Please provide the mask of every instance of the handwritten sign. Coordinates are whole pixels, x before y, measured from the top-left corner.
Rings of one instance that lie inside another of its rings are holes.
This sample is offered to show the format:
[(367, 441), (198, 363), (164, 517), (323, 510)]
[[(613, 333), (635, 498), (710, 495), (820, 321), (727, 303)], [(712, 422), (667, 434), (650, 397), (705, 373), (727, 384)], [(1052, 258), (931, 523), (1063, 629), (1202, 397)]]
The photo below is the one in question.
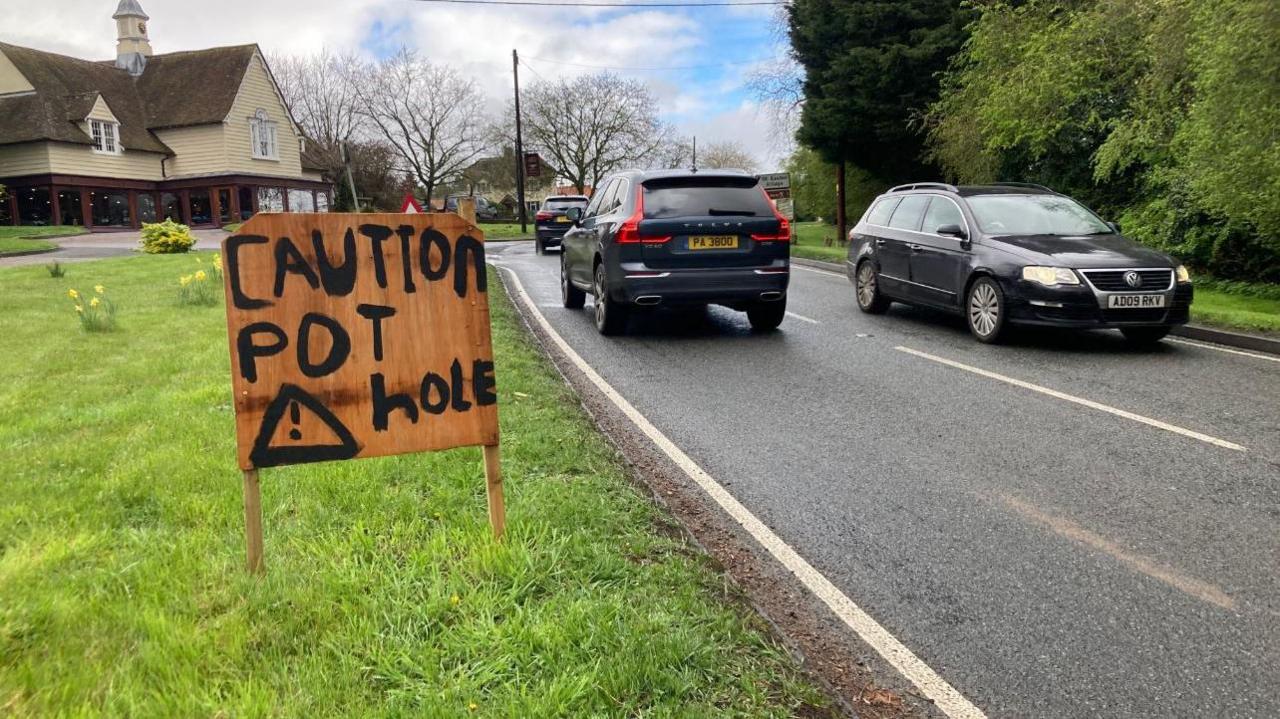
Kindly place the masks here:
[(498, 440), (497, 400), (490, 330), (483, 234), (455, 214), (321, 214), (259, 214), (222, 244), (239, 466), (244, 470), (298, 463), (358, 458), (477, 445), (496, 448)]

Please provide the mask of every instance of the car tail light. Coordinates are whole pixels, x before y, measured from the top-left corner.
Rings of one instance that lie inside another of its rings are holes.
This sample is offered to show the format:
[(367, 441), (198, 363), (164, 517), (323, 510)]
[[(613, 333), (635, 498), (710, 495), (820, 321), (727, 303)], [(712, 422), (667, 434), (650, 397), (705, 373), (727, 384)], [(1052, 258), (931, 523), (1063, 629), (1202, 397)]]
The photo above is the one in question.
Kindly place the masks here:
[(643, 188), (637, 185), (636, 211), (619, 226), (615, 233), (614, 240), (620, 244), (642, 243), (649, 244), (658, 244), (667, 242), (671, 239), (672, 235), (640, 235), (639, 225), (643, 218)]
[(763, 188), (760, 188), (779, 223), (779, 227), (776, 233), (752, 233), (751, 237), (755, 241), (759, 242), (764, 241), (774, 241), (789, 242), (791, 238), (789, 221), (777, 211), (776, 205)]
[(554, 213), (550, 211), (538, 211), (535, 216), (535, 221), (544, 221), (553, 219)]

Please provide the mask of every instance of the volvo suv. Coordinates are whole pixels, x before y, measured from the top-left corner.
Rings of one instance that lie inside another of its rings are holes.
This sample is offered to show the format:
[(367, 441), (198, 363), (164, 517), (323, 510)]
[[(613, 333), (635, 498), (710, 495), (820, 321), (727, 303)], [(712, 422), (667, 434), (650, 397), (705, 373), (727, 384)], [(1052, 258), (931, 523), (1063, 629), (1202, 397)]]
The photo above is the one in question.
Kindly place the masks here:
[(784, 319), (789, 275), (790, 226), (763, 191), (758, 178), (738, 171), (717, 170), (705, 171), (682, 170), (674, 171), (626, 171), (611, 176), (601, 183), (586, 209), (569, 208), (567, 215), (573, 225), (562, 238), (561, 283), (564, 307), (582, 308), (587, 294), (593, 295), (595, 327), (604, 335), (623, 333), (630, 315), (641, 308), (722, 305), (746, 313), (752, 328), (763, 331), (776, 329)]
[(940, 183), (918, 183), (896, 187), (877, 198), (851, 232), (846, 268), (862, 312), (881, 313), (894, 301), (938, 308), (965, 316), (973, 336), (983, 342), (997, 342), (1009, 325), (1036, 325), (1072, 328), (1116, 328), (1134, 344), (1153, 344), (1164, 338), (1173, 326), (1187, 323), (1194, 290), (1188, 272), (1176, 259), (1123, 237), (1117, 224), (1107, 222), (1073, 199), (1037, 184), (1007, 183), (959, 187)]

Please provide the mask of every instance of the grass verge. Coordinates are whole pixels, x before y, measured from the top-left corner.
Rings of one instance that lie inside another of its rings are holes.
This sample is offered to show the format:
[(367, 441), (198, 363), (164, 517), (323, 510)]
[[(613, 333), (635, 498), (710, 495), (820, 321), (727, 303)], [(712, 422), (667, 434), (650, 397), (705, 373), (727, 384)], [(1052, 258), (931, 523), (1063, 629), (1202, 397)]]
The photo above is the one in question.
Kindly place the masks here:
[(53, 243), (39, 238), (70, 236), (83, 233), (83, 228), (75, 226), (0, 226), (0, 257), (16, 254), (52, 249), (57, 246)]
[[(841, 263), (847, 257), (847, 248), (839, 246), (835, 241), (837, 230), (833, 225), (817, 222), (798, 222), (793, 224), (797, 240), (792, 245), (791, 252), (792, 256), (816, 260)], [(825, 242), (828, 238), (832, 240), (832, 246), (826, 246)]]
[(268, 575), (259, 581), (244, 575), (240, 476), (235, 461), (223, 308), (178, 306), (178, 276), (192, 271), (191, 255), (138, 257), (81, 264), (76, 281), (104, 285), (119, 306), (119, 331), (94, 335), (80, 332), (63, 279), (51, 279), (42, 267), (0, 269), (0, 364), (7, 369), (0, 396), (0, 594), (0, 715), (21, 716), (750, 716), (825, 715), (827, 704), (700, 554), (662, 526), (668, 520), (628, 479), (622, 466), (553, 369), (530, 343), (495, 277), (490, 282), (509, 522), (507, 541), (495, 545), (487, 527), (480, 453), (474, 449), (265, 470), (262, 474)]
[(486, 240), (502, 241), (507, 240), (532, 238), (534, 234), (534, 224), (531, 220), (527, 225), (527, 230), (522, 233), (518, 222), (514, 223), (496, 223), (482, 222), (479, 226), (485, 233)]
[(1231, 293), (1210, 287), (1197, 287), (1192, 307), (1192, 322), (1199, 324), (1213, 325), (1236, 330), (1280, 334), (1280, 299)]

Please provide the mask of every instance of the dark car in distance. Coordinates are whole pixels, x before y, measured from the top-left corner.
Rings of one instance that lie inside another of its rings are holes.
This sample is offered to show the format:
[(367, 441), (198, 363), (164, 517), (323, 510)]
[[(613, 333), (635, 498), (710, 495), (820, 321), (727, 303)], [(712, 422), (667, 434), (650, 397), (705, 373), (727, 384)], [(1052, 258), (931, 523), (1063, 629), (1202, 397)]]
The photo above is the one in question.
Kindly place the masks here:
[(1174, 325), (1187, 323), (1194, 291), (1187, 270), (1171, 257), (1123, 237), (1118, 226), (1104, 221), (1077, 201), (1043, 186), (1019, 183), (960, 186), (938, 183), (918, 183), (896, 187), (877, 198), (851, 232), (846, 268), (862, 312), (883, 313), (893, 301), (937, 308), (965, 316), (972, 334), (981, 342), (997, 342), (1009, 325), (1033, 325), (1083, 329), (1118, 328), (1132, 344), (1148, 345), (1162, 340)]
[(614, 174), (600, 184), (585, 210), (569, 209), (572, 228), (562, 237), (561, 284), (564, 307), (582, 308), (588, 293), (594, 297), (594, 324), (603, 335), (623, 333), (630, 314), (638, 308), (702, 306), (716, 304), (746, 312), (753, 330), (775, 330), (784, 319), (790, 267), (790, 226), (765, 193), (757, 177), (734, 170), (672, 170), (664, 171), (628, 171)]
[(571, 208), (585, 209), (590, 199), (584, 195), (547, 196), (535, 214), (535, 249), (537, 254), (543, 254), (547, 248), (559, 246), (564, 234), (572, 225), (566, 213)]

